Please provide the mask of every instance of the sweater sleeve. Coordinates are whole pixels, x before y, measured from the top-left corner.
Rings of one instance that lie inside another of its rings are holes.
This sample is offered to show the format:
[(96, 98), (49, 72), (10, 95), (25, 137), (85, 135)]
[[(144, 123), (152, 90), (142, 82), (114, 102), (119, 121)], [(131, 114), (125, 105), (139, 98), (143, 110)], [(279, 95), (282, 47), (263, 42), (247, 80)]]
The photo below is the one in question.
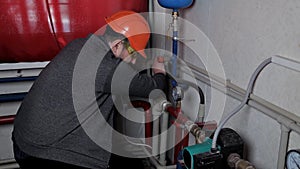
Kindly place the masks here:
[(166, 80), (165, 75), (160, 73), (156, 74), (153, 76), (151, 76), (146, 73), (138, 73), (132, 80), (129, 87), (129, 94), (130, 96), (147, 98), (151, 92), (152, 90), (157, 89), (164, 90), (166, 87)]

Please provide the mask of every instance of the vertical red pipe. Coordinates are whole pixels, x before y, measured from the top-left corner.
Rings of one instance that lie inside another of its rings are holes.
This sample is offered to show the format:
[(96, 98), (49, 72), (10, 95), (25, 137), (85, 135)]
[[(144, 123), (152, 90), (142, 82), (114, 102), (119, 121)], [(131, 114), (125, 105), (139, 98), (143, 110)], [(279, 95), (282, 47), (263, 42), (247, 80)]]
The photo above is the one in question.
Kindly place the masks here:
[(146, 144), (150, 145), (151, 147), (152, 143), (152, 139), (151, 141), (152, 133), (152, 116), (151, 107), (150, 103), (143, 101), (134, 101), (133, 100), (132, 105), (137, 108), (138, 107), (142, 107), (145, 113), (145, 136)]
[(152, 114), (150, 108), (149, 109), (145, 111), (145, 134), (146, 144), (150, 145), (151, 147), (152, 143), (152, 138), (151, 140), (152, 134)]
[(174, 123), (176, 129), (175, 133), (176, 133), (175, 139), (175, 143), (177, 143), (174, 149), (174, 163), (175, 165), (178, 161), (177, 160), (179, 153), (183, 148), (188, 146), (189, 138), (189, 132), (184, 128), (182, 128), (182, 124), (175, 122)]
[[(174, 122), (172, 122), (175, 127), (175, 143), (177, 143), (175, 147), (174, 148), (174, 162), (176, 165), (177, 161), (177, 158), (179, 153), (184, 147), (188, 146), (189, 138), (189, 132), (184, 128), (182, 126), (187, 119), (181, 112), (181, 108), (179, 107), (175, 108), (171, 106), (167, 108), (168, 113), (176, 119)], [(152, 145), (152, 139), (151, 141), (152, 133), (152, 113), (150, 108), (151, 106), (148, 102), (142, 101), (133, 101), (132, 104), (135, 107), (142, 107), (145, 113), (145, 132), (146, 144), (151, 145)]]
[(174, 164), (178, 163), (177, 162), (177, 158), (179, 153), (182, 149), (182, 142), (180, 141), (182, 137), (182, 131), (181, 124), (176, 122), (176, 120), (173, 124), (175, 127), (175, 143), (177, 143), (175, 147), (174, 148), (174, 155), (173, 160), (174, 158)]
[(189, 138), (189, 132), (183, 127), (182, 126), (187, 120), (187, 118), (182, 114), (181, 109), (180, 107), (175, 108), (173, 107), (168, 107), (167, 110), (176, 120), (173, 124), (175, 125), (175, 143), (177, 143), (174, 149), (174, 159), (175, 165), (177, 162), (177, 158), (179, 153), (184, 147), (188, 146)]
[(182, 129), (185, 130), (183, 132), (184, 134), (183, 135), (184, 137), (182, 141), (182, 148), (187, 147), (189, 143), (189, 133), (186, 129)]

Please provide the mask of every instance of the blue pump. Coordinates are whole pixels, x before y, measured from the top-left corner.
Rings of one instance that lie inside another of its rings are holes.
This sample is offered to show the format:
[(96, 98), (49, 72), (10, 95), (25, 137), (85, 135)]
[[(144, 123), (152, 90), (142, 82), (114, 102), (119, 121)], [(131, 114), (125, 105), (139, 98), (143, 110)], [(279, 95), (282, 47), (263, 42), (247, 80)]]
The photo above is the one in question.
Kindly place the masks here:
[(158, 0), (158, 2), (162, 7), (171, 9), (176, 10), (183, 8), (189, 7), (193, 2), (193, 0)]

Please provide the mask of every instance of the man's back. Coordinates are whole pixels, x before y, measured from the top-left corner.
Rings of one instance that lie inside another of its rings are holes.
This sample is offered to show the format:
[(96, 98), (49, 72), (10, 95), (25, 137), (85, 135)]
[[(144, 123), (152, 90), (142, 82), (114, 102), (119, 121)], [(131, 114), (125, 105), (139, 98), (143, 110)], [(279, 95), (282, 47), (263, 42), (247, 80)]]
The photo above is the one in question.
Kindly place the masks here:
[[(72, 92), (72, 84), (74, 69), (78, 57), (87, 39), (77, 39), (65, 47), (51, 62), (42, 72), (39, 77), (35, 82), (30, 91), (24, 100), (17, 114), (14, 125), (13, 137), (17, 145), (27, 154), (41, 158), (49, 159), (86, 167), (91, 168), (101, 167), (106, 168), (110, 153), (104, 150), (91, 140), (82, 127), (79, 121), (77, 114), (74, 109)], [(102, 40), (94, 36), (94, 41), (89, 41), (89, 43), (95, 43), (100, 49), (104, 48)], [(112, 122), (112, 119), (107, 120)]]

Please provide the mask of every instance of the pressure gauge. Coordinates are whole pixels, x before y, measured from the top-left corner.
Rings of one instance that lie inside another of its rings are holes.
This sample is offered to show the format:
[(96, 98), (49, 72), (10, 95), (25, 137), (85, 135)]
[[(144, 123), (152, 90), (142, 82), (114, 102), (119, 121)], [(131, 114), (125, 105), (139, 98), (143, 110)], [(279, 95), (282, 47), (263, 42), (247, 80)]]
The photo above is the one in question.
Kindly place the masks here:
[(286, 168), (289, 169), (300, 169), (300, 149), (296, 149), (298, 150), (291, 150), (287, 152), (286, 159)]

